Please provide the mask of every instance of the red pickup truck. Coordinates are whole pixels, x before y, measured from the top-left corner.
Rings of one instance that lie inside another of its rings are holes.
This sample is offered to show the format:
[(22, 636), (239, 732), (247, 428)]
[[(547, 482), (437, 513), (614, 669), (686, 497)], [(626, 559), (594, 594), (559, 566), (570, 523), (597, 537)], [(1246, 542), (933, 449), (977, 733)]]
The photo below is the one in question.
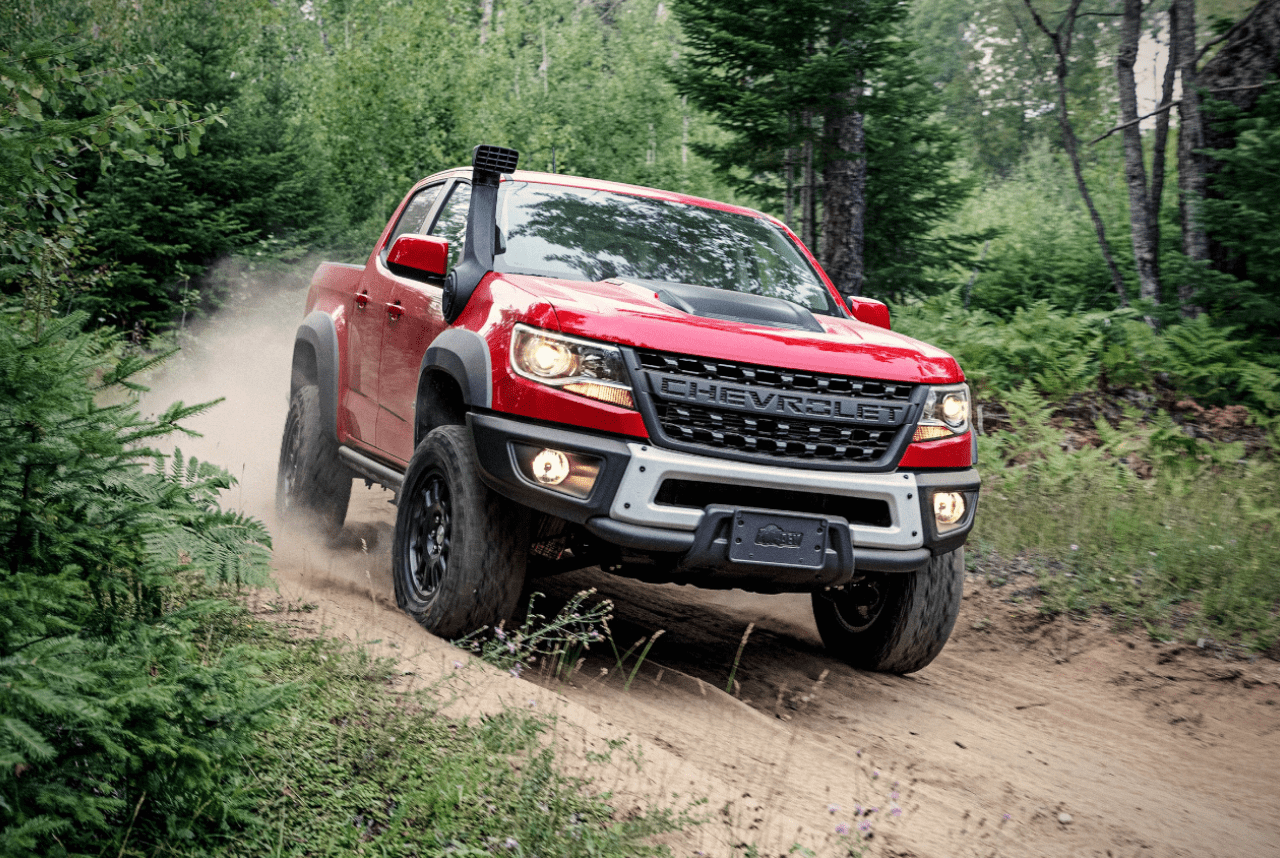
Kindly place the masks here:
[(979, 489), (968, 387), (953, 357), (889, 330), (889, 310), (879, 301), (839, 295), (807, 249), (781, 222), (760, 212), (677, 193), (555, 174), (518, 171), (513, 150), (481, 145), (470, 168), (446, 171), (417, 183), (397, 209), (364, 266), (324, 262), (314, 276), (293, 354), (290, 402), (280, 458), (276, 503), (285, 521), (307, 521), (331, 536), (342, 528), (354, 477), (396, 491), (393, 573), (398, 604), (429, 630), (449, 638), (510, 618), (527, 578), (590, 566), (645, 580), (767, 592), (810, 592), (818, 629), (829, 649), (856, 667), (901, 673), (921, 669), (941, 651), (958, 615), (964, 571), (963, 546), (973, 524)]

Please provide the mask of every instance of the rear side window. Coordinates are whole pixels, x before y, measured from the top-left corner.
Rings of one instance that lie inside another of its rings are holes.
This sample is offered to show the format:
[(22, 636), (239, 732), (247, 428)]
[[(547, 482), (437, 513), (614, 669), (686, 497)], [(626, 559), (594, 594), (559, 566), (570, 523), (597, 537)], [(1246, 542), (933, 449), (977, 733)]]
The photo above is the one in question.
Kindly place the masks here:
[(442, 182), (422, 188), (411, 199), (404, 209), (388, 241), (382, 250), (381, 256), (384, 262), (391, 246), (402, 234), (425, 234), (427, 226), (427, 219), (444, 186)]

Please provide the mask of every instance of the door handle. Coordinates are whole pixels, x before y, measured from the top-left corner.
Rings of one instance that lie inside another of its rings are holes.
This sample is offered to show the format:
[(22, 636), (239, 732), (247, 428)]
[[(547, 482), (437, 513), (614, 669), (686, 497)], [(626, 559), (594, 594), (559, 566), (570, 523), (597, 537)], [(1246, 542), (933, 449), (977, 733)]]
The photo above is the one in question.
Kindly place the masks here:
[(369, 300), (368, 291), (366, 290), (355, 295), (355, 305), (358, 310), (365, 310)]
[(398, 302), (386, 304), (386, 309), (388, 316), (390, 322), (395, 322), (404, 314), (404, 307)]

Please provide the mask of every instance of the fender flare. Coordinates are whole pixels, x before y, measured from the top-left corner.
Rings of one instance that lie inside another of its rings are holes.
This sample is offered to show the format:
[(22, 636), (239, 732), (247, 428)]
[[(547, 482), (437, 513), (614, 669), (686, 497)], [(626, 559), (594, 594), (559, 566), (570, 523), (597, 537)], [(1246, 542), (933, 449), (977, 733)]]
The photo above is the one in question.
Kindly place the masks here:
[(462, 328), (450, 328), (439, 334), (426, 350), (420, 365), (418, 381), (418, 390), (421, 397), (425, 373), (434, 370), (442, 371), (456, 382), (462, 395), (464, 405), (469, 409), (489, 409), (493, 402), (492, 363), (488, 344), (478, 333)]
[[(307, 316), (297, 330), (295, 338), (294, 359), (294, 368), (297, 369), (297, 357), (299, 345), (303, 343), (309, 345), (315, 357), (315, 381), (318, 386), (320, 397), (320, 412), (322, 425), (331, 437), (337, 441), (337, 411), (340, 358), (337, 332), (335, 322), (329, 314), (316, 310)], [(296, 391), (298, 385), (296, 373), (290, 382), (290, 399)]]

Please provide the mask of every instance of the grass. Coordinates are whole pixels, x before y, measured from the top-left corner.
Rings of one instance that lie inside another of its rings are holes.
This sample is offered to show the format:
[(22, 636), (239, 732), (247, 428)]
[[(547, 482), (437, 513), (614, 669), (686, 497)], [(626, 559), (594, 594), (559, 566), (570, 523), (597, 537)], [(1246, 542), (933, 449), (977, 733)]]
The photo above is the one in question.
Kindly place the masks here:
[[(667, 854), (652, 838), (692, 823), (689, 814), (667, 810), (622, 813), (589, 780), (560, 774), (546, 738), (555, 722), (531, 712), (509, 710), (480, 720), (460, 721), (439, 715), (439, 699), (431, 690), (407, 690), (389, 664), (343, 644), (325, 639), (292, 640), (276, 626), (243, 618), (217, 636), (263, 649), (271, 656), (267, 680), (288, 686), (293, 699), (242, 771), (224, 773), (224, 782), (252, 807), (253, 824), (227, 831), (225, 839), (201, 853), (219, 856), (479, 855), (634, 856)], [(178, 831), (169, 843), (145, 852), (121, 851), (125, 855), (193, 855)], [(611, 761), (608, 753), (593, 759), (602, 768)]]
[(1043, 608), (1057, 612), (1105, 611), (1121, 626), (1143, 625), (1153, 637), (1214, 643), (1254, 653), (1275, 648), (1280, 636), (1280, 506), (1275, 499), (1280, 469), (1269, 450), (1245, 459), (1239, 444), (1219, 444), (1188, 438), (1162, 414), (1147, 421), (1125, 420), (1119, 428), (1092, 426), (1097, 446), (1081, 446), (1077, 434), (1048, 425), (1046, 408), (1024, 404), (1014, 411), (1014, 430), (981, 439), (984, 489), (972, 543), (978, 555), (1022, 556), (1039, 566)]

